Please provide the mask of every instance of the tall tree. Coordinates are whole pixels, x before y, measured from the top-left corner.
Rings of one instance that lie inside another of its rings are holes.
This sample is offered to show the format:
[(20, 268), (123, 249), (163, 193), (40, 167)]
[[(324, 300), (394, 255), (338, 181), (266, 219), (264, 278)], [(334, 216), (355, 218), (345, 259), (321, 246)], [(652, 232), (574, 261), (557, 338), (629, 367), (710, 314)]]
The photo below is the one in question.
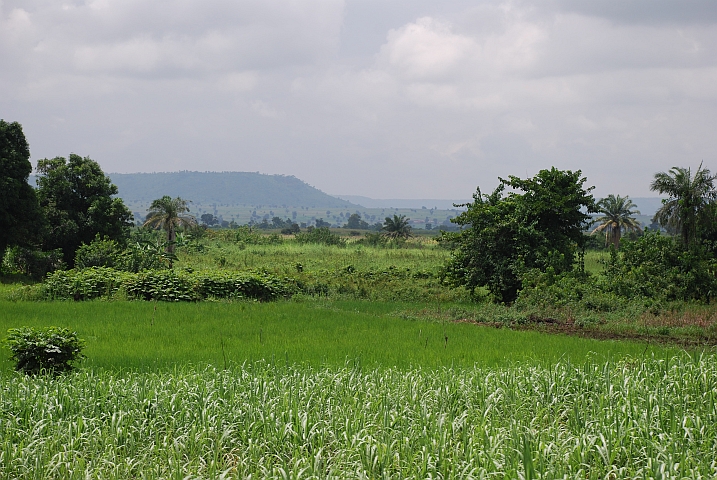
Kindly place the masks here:
[(389, 217), (385, 217), (385, 220), (382, 229), (384, 231), (384, 235), (388, 238), (395, 239), (402, 238), (406, 239), (412, 236), (411, 229), (412, 229), (408, 221), (411, 220), (404, 215), (395, 215), (394, 213), (393, 218)]
[(623, 197), (611, 194), (607, 197), (602, 199), (597, 203), (598, 212), (604, 214), (593, 221), (600, 224), (591, 233), (601, 232), (605, 231), (606, 239), (606, 245), (612, 243), (618, 250), (620, 242), (622, 231), (641, 231), (640, 223), (632, 216), (641, 214), (638, 210), (631, 210), (636, 206), (629, 198), (629, 196)]
[(711, 219), (709, 206), (717, 199), (717, 192), (714, 185), (715, 176), (711, 175), (709, 170), (703, 168), (701, 163), (693, 177), (690, 168), (674, 167), (667, 172), (656, 173), (650, 189), (668, 195), (668, 199), (663, 200), (663, 206), (655, 213), (655, 218), (660, 225), (671, 231), (679, 233), (684, 244), (688, 245), (693, 243), (697, 240), (699, 231)]
[(162, 198), (154, 200), (150, 206), (144, 225), (156, 228), (163, 228), (167, 233), (168, 240), (166, 250), (169, 255), (170, 269), (173, 265), (172, 258), (175, 250), (176, 236), (177, 227), (194, 225), (196, 222), (193, 216), (185, 214), (189, 211), (187, 201), (179, 197), (173, 199), (169, 196), (164, 195)]
[(116, 241), (122, 245), (126, 243), (133, 218), (131, 213), (120, 198), (113, 198), (118, 192), (117, 188), (104, 173), (97, 162), (87, 157), (71, 154), (68, 159), (61, 157), (40, 160), (37, 167), (38, 173), (38, 198), (49, 225), (43, 244), (45, 249), (61, 248), (63, 252), (63, 259), (70, 267), (74, 266), (74, 259), (76, 251), (82, 243), (89, 244), (98, 235)]
[[(594, 199), (583, 185), (586, 180), (579, 171), (561, 171), (554, 168), (550, 170), (541, 170), (534, 178), (522, 179), (512, 176), (507, 180), (501, 178), (498, 186), (491, 195), (482, 195), (479, 188), (473, 196), (474, 201), (465, 205), (467, 210), (451, 221), (465, 228), (459, 233), (442, 233), (441, 240), (455, 248), (445, 270), (447, 278), (455, 285), (464, 286), (473, 291), (478, 287), (487, 287), (496, 302), (510, 303), (515, 300), (522, 286), (522, 276), (526, 271), (535, 269), (545, 272), (550, 268), (556, 273), (572, 270), (577, 252), (584, 247), (585, 240), (583, 232), (590, 218), (588, 214), (595, 211)], [(504, 196), (506, 186), (515, 191)]]
[(32, 170), (29, 147), (20, 124), (16, 122), (9, 123), (0, 119), (0, 267), (7, 247), (13, 245), (26, 245), (36, 240), (42, 220), (35, 191), (28, 183), (28, 177)]

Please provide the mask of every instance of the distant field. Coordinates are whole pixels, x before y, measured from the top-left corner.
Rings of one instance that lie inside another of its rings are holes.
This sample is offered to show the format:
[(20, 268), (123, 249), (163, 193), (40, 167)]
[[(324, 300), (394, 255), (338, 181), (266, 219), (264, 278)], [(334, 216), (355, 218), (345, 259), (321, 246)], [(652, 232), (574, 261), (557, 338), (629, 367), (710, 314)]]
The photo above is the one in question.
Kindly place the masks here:
[[(358, 206), (347, 208), (320, 208), (293, 206), (245, 205), (221, 204), (205, 204), (193, 202), (190, 206), (190, 213), (194, 215), (199, 219), (203, 213), (209, 213), (228, 222), (234, 221), (238, 224), (246, 224), (253, 219), (259, 223), (265, 216), (270, 223), (273, 217), (277, 216), (284, 220), (290, 218), (293, 222), (312, 224), (315, 219), (321, 218), (333, 225), (342, 226), (347, 222), (350, 215), (358, 212), (368, 224), (383, 223), (386, 216), (403, 215), (415, 222), (414, 229), (425, 229), (426, 222), (435, 227), (442, 224), (460, 213), (460, 209), (434, 209), (429, 206), (425, 209), (397, 208), (366, 208)], [(138, 202), (126, 201), (128, 208), (135, 213), (136, 220), (142, 220), (146, 214), (151, 202), (147, 201)]]

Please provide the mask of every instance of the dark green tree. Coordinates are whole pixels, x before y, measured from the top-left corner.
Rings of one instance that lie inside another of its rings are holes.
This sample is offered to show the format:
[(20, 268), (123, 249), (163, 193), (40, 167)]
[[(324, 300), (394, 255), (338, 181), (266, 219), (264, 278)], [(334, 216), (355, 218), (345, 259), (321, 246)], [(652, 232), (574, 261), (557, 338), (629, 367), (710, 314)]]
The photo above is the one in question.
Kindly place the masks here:
[(406, 239), (412, 236), (411, 227), (409, 223), (410, 219), (403, 215), (395, 215), (394, 213), (393, 218), (389, 217), (385, 217), (385, 221), (381, 229), (385, 232), (382, 234), (386, 237), (394, 240), (399, 238)]
[[(512, 303), (522, 287), (522, 275), (530, 270), (551, 271), (558, 273), (572, 270), (578, 253), (582, 251), (585, 243), (584, 231), (590, 218), (588, 214), (595, 211), (594, 199), (590, 193), (592, 187), (586, 189), (582, 186), (586, 180), (580, 172), (564, 171), (553, 168), (549, 170), (541, 170), (535, 177), (526, 179), (510, 176), (508, 180), (500, 178), (500, 184), (491, 195), (482, 195), (479, 188), (473, 196), (474, 201), (464, 205), (468, 209), (451, 221), (463, 227), (460, 232), (442, 234), (441, 241), (455, 248), (452, 257), (445, 269), (447, 279), (456, 286), (464, 286), (473, 291), (478, 287), (487, 287), (496, 302)], [(513, 189), (511, 193), (504, 195), (506, 187)]]
[(0, 119), (0, 267), (6, 250), (8, 246), (17, 245), (25, 246), (37, 240), (42, 218), (35, 191), (28, 183), (28, 177), (32, 170), (29, 147), (20, 124), (16, 122), (9, 123)]
[(693, 177), (690, 168), (674, 167), (668, 172), (660, 172), (656, 174), (650, 188), (654, 191), (668, 195), (668, 199), (663, 200), (663, 205), (655, 215), (655, 220), (670, 232), (679, 233), (684, 244), (688, 245), (694, 243), (698, 240), (700, 230), (708, 226), (712, 219), (710, 205), (717, 200), (717, 191), (714, 185), (714, 181), (717, 177), (713, 175), (700, 165)]
[(117, 241), (120, 245), (124, 246), (128, 237), (133, 218), (131, 213), (120, 198), (113, 198), (118, 192), (117, 188), (104, 173), (97, 162), (87, 157), (71, 154), (68, 159), (61, 157), (39, 160), (37, 168), (39, 175), (37, 192), (41, 207), (47, 220), (48, 228), (44, 236), (43, 248), (47, 250), (58, 248), (62, 249), (64, 260), (70, 267), (74, 266), (75, 254), (80, 245), (91, 243), (98, 234), (102, 237)]
[(347, 222), (344, 226), (344, 228), (355, 229), (361, 229), (366, 230), (370, 228), (369, 224), (361, 218), (360, 214), (355, 213), (351, 214)]

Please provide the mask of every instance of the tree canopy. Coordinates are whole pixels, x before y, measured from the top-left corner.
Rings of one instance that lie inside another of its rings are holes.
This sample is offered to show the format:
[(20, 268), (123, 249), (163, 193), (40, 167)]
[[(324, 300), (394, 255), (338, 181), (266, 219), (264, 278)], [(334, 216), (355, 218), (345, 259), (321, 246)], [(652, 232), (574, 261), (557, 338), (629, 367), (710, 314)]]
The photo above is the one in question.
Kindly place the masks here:
[[(512, 176), (507, 179), (499, 178), (500, 183), (491, 195), (482, 194), (479, 188), (473, 196), (474, 201), (464, 205), (468, 209), (451, 221), (463, 227), (462, 232), (442, 233), (442, 241), (455, 247), (452, 257), (446, 267), (446, 277), (456, 285), (462, 285), (473, 291), (478, 287), (487, 287), (496, 301), (509, 303), (515, 300), (522, 285), (522, 276), (526, 271), (534, 269), (545, 271), (550, 268), (556, 273), (572, 270), (578, 252), (583, 248), (585, 241), (583, 232), (590, 218), (588, 214), (595, 211), (594, 197), (589, 193), (593, 188), (583, 188), (586, 178), (581, 177), (581, 171), (563, 171), (553, 168), (549, 170), (541, 170), (534, 178), (524, 179)], [(507, 186), (514, 191), (504, 195)]]
[(404, 215), (395, 215), (394, 213), (393, 218), (387, 216), (382, 227), (384, 236), (391, 239), (397, 239), (401, 238), (406, 239), (412, 236), (411, 229), (409, 222), (411, 220)]
[(177, 227), (193, 225), (197, 222), (194, 217), (186, 214), (189, 212), (188, 202), (180, 197), (172, 198), (166, 195), (158, 199), (155, 199), (150, 206), (144, 225), (156, 228), (163, 228), (167, 233), (168, 240), (166, 249), (170, 257), (170, 269), (173, 263), (171, 255), (174, 255)]
[(629, 196), (623, 197), (611, 194), (607, 197), (602, 199), (597, 203), (598, 212), (604, 214), (594, 219), (599, 225), (594, 229), (592, 233), (605, 231), (606, 244), (610, 243), (614, 245), (616, 249), (619, 249), (622, 230), (627, 230), (640, 232), (642, 230), (638, 221), (632, 216), (641, 214), (638, 210), (631, 210), (636, 206), (629, 198)]
[(35, 191), (28, 183), (28, 178), (32, 170), (29, 147), (20, 124), (16, 122), (9, 123), (0, 119), (0, 265), (8, 246), (15, 245), (25, 245), (37, 239), (42, 220)]
[(671, 232), (679, 233), (684, 244), (688, 245), (697, 241), (700, 229), (704, 228), (712, 219), (710, 205), (717, 200), (717, 190), (715, 190), (714, 181), (717, 177), (711, 174), (709, 170), (699, 166), (693, 177), (690, 168), (674, 167), (667, 172), (659, 172), (655, 174), (654, 179), (650, 187), (654, 191), (669, 195), (668, 199), (663, 200), (663, 205), (654, 216), (657, 222)]
[(88, 244), (98, 235), (118, 242), (123, 245), (126, 241), (133, 218), (131, 213), (120, 198), (113, 198), (118, 192), (117, 188), (104, 173), (97, 162), (88, 157), (71, 154), (68, 159), (60, 157), (38, 161), (38, 196), (40, 204), (48, 223), (48, 230), (44, 236), (43, 246), (45, 250), (62, 248), (64, 261), (70, 266), (74, 265), (75, 252), (83, 243)]
[(369, 224), (361, 218), (360, 214), (356, 213), (350, 215), (347, 222), (344, 226), (344, 228), (355, 229), (359, 230), (360, 229), (366, 230), (370, 228)]

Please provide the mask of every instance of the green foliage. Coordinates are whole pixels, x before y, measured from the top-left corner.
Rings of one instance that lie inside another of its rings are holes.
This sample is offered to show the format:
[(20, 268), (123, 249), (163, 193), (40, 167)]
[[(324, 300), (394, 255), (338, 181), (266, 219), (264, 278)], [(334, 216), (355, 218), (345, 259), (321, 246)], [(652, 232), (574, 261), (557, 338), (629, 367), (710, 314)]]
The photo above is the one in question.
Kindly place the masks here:
[(677, 242), (672, 238), (664, 236), (657, 232), (647, 232), (644, 236), (633, 242), (625, 242), (619, 254), (613, 251), (610, 260), (606, 266), (604, 289), (628, 298), (637, 296), (663, 300), (702, 300), (708, 302), (717, 295), (717, 261), (708, 249), (699, 244), (687, 245)]
[[(585, 244), (584, 229), (590, 217), (587, 213), (594, 211), (594, 200), (589, 193), (592, 188), (583, 189), (584, 179), (579, 172), (552, 170), (542, 170), (533, 178), (524, 180), (511, 176), (508, 180), (500, 179), (500, 184), (491, 195), (482, 195), (479, 188), (473, 202), (465, 205), (467, 210), (451, 221), (463, 227), (462, 231), (455, 233), (442, 233), (441, 242), (456, 245), (452, 258), (445, 268), (445, 276), (451, 284), (465, 286), (472, 292), (478, 287), (487, 287), (496, 301), (507, 303), (515, 301), (522, 286), (522, 275), (533, 268), (543, 272), (550, 268), (557, 274), (572, 270), (576, 255)], [(516, 190), (504, 197), (503, 192), (506, 186)]]
[(373, 247), (383, 247), (387, 245), (388, 241), (387, 237), (378, 232), (374, 233), (370, 232), (365, 233), (363, 238), (356, 242), (357, 243)]
[(600, 224), (591, 233), (604, 232), (606, 243), (610, 243), (617, 249), (619, 249), (621, 236), (623, 231), (641, 232), (642, 230), (638, 221), (633, 216), (641, 213), (636, 210), (632, 210), (635, 206), (628, 196), (624, 197), (612, 195), (602, 199), (596, 204), (598, 211), (602, 215), (593, 220)]
[(65, 268), (65, 264), (63, 261), (63, 253), (61, 249), (46, 251), (41, 251), (36, 249), (26, 248), (16, 246), (8, 250), (4, 260), (4, 264), (9, 271), (26, 275), (35, 280), (40, 280), (45, 277), (48, 273)]
[(20, 124), (16, 122), (8, 123), (0, 118), (0, 271), (2, 267), (2, 261), (8, 246), (18, 245), (24, 247), (29, 247), (37, 241), (43, 221), (42, 216), (34, 189), (28, 183), (28, 178), (32, 170), (29, 147)]
[(717, 199), (717, 191), (714, 185), (714, 181), (717, 177), (712, 174), (700, 164), (693, 177), (690, 168), (674, 167), (667, 172), (658, 172), (650, 186), (652, 190), (669, 196), (655, 215), (655, 220), (662, 226), (672, 233), (679, 233), (684, 244), (693, 244), (698, 242), (700, 231), (711, 223), (715, 217), (710, 215), (710, 207)]
[(385, 217), (384, 223), (382, 227), (383, 233), (386, 237), (393, 240), (406, 239), (412, 236), (411, 229), (409, 222), (410, 219), (403, 215), (395, 215), (394, 213), (393, 218), (389, 217)]
[(269, 237), (259, 232), (253, 227), (247, 225), (243, 225), (233, 229), (211, 230), (206, 231), (206, 238), (213, 240), (218, 240), (236, 243), (242, 248), (251, 245), (263, 245), (270, 244), (271, 242)]
[(44, 237), (43, 248), (47, 250), (59, 248), (63, 251), (63, 259), (70, 267), (74, 266), (75, 254), (80, 245), (90, 243), (98, 234), (124, 245), (129, 235), (129, 229), (132, 224), (132, 215), (120, 198), (114, 198), (118, 191), (101, 169), (98, 163), (87, 157), (71, 154), (68, 159), (61, 157), (40, 160), (37, 167), (39, 175), (37, 182), (39, 187), (37, 192), (40, 204), (48, 221), (49, 228)]
[(58, 300), (87, 300), (99, 298), (114, 298), (118, 296), (132, 299), (170, 301), (197, 301), (215, 298), (243, 298), (267, 301), (290, 295), (291, 290), (287, 284), (274, 276), (264, 273), (210, 272), (175, 272), (171, 270), (150, 270), (137, 273), (123, 272), (110, 268), (95, 267), (81, 270), (58, 271), (48, 277), (41, 287), (46, 298)]
[(347, 242), (337, 234), (331, 232), (328, 227), (318, 227), (320, 228), (315, 228), (296, 234), (295, 239), (300, 244), (315, 244), (328, 245), (345, 246)]
[(82, 244), (75, 254), (75, 266), (80, 269), (94, 267), (107, 267), (116, 268), (119, 264), (122, 250), (116, 241), (108, 238), (100, 238), (99, 235), (89, 244)]
[(196, 225), (196, 221), (193, 216), (187, 214), (189, 210), (187, 201), (179, 197), (173, 199), (166, 195), (161, 198), (154, 200), (149, 208), (148, 214), (143, 226), (166, 230), (167, 234), (167, 241), (165, 244), (166, 258), (169, 263), (169, 267), (172, 268), (175, 257), (174, 253), (177, 241), (177, 230), (182, 227)]
[(350, 215), (346, 225), (345, 223), (344, 228), (354, 229), (361, 230), (366, 230), (370, 228), (369, 224), (361, 218), (360, 214), (355, 213)]
[(16, 370), (29, 374), (38, 374), (43, 372), (56, 373), (70, 371), (73, 367), (72, 363), (84, 357), (81, 353), (85, 343), (77, 337), (77, 333), (66, 328), (54, 327), (35, 328), (31, 327), (9, 328), (6, 343), (12, 353), (12, 357), (16, 364)]
[(84, 371), (70, 377), (54, 379), (14, 376), (5, 382), (0, 408), (9, 419), (2, 424), (7, 442), (0, 473), (3, 478), (276, 478), (473, 478), (526, 479), (531, 478), (632, 479), (715, 478), (714, 449), (717, 438), (714, 422), (717, 364), (713, 355), (691, 357), (683, 354), (650, 358), (590, 359), (580, 362), (561, 361), (551, 365), (515, 364), (501, 369), (476, 366), (461, 368), (366, 368), (360, 358), (350, 358), (340, 367), (287, 366), (282, 359), (248, 362), (226, 371), (220, 368), (176, 368), (164, 373)]

